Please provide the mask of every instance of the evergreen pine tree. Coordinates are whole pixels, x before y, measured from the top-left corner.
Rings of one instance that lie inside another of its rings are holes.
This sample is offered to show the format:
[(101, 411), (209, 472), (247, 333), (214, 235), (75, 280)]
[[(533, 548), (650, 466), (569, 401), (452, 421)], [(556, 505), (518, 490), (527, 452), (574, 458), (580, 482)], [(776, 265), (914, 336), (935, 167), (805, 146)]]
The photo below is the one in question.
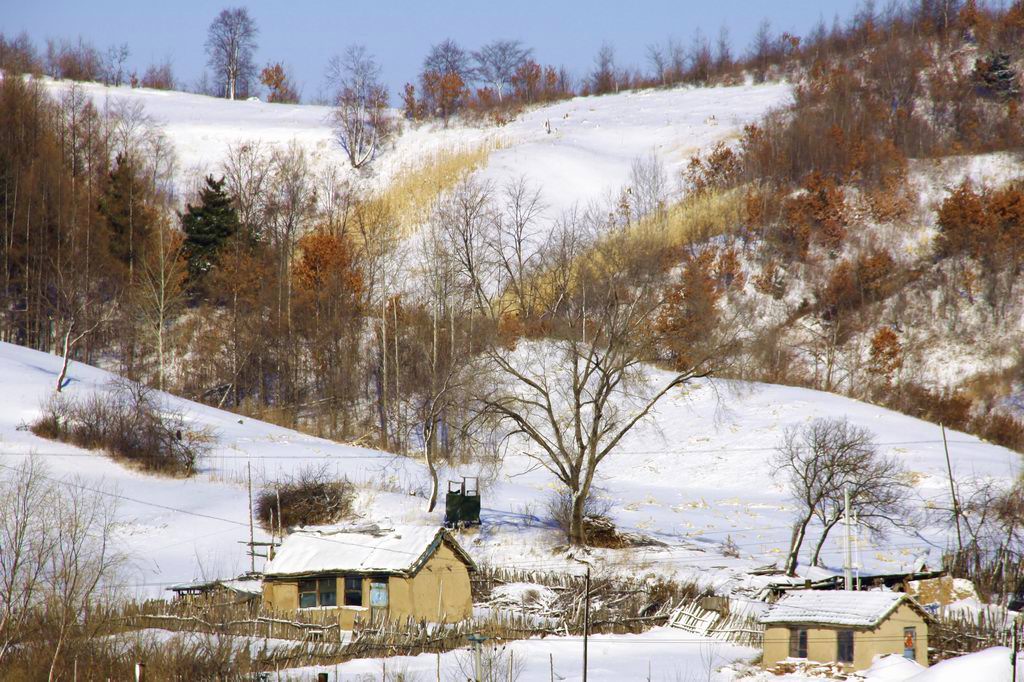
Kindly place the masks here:
[(1009, 98), (1020, 94), (1020, 86), (1016, 70), (1012, 68), (1009, 54), (1003, 53), (993, 53), (987, 60), (979, 60), (976, 67), (976, 72), (983, 82), (986, 90), (992, 95), (1002, 98)]
[(140, 252), (149, 239), (155, 217), (152, 209), (146, 201), (146, 187), (136, 174), (134, 163), (125, 154), (118, 154), (116, 161), (116, 166), (109, 176), (109, 183), (99, 200), (99, 212), (105, 218), (109, 233), (109, 246), (111, 255), (132, 272), (139, 261)]
[(208, 272), (216, 262), (218, 252), (225, 242), (237, 232), (239, 225), (237, 213), (228, 194), (224, 188), (225, 182), (223, 178), (219, 181), (207, 175), (206, 186), (201, 192), (199, 205), (189, 204), (185, 213), (181, 219), (185, 237), (185, 252), (187, 257), (190, 279), (195, 282)]

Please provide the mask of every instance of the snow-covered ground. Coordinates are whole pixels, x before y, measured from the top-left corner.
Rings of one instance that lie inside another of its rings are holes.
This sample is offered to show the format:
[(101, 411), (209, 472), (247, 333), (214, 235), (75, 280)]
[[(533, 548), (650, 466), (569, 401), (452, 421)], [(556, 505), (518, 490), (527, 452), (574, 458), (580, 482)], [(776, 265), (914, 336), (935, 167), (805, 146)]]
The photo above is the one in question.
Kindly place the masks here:
[(676, 184), (675, 177), (692, 155), (719, 142), (737, 139), (745, 124), (758, 120), (769, 110), (789, 103), (791, 89), (786, 83), (725, 87), (638, 91), (598, 97), (581, 97), (528, 111), (503, 129), (508, 145), (492, 154), (480, 176), (499, 185), (521, 177), (542, 190), (551, 218), (573, 207), (615, 196), (628, 182), (634, 160), (654, 153), (666, 169), (672, 186)]
[[(948, 488), (939, 427), (891, 411), (830, 394), (783, 386), (701, 383), (665, 398), (651, 419), (637, 427), (603, 465), (596, 481), (618, 527), (650, 535), (667, 546), (594, 552), (594, 563), (599, 569), (635, 574), (680, 574), (727, 592), (753, 585), (748, 569), (780, 560), (790, 534), (793, 512), (781, 482), (772, 479), (769, 459), (784, 428), (820, 416), (844, 416), (874, 432), (882, 451), (896, 455), (914, 475), (918, 509), (944, 503)], [(355, 508), (368, 519), (417, 524), (439, 524), (444, 511), (424, 512), (425, 470), (418, 462), (363, 448), (335, 443), (168, 396), (168, 402), (217, 433), (217, 444), (197, 477), (187, 480), (150, 476), (125, 468), (101, 454), (42, 439), (17, 427), (34, 419), (60, 368), (60, 358), (9, 344), (0, 344), (0, 372), (5, 390), (0, 395), (0, 463), (10, 467), (32, 451), (43, 456), (55, 476), (79, 476), (91, 486), (101, 482), (123, 494), (121, 543), (137, 558), (135, 581), (141, 593), (159, 593), (165, 585), (203, 577), (228, 577), (249, 567), (240, 542), (248, 539), (246, 467), (251, 464), (255, 486), (311, 463), (322, 463), (365, 487)], [(479, 562), (531, 569), (566, 569), (574, 564), (551, 551), (564, 540), (548, 519), (544, 504), (554, 487), (554, 480), (525, 455), (512, 453), (483, 492), (483, 527), (462, 532), (462, 542)], [(949, 527), (921, 522), (911, 531), (895, 531), (882, 546), (874, 547), (863, 537), (860, 555), (866, 570), (895, 570), (911, 567), (923, 557), (934, 567), (949, 541)], [(999, 486), (1019, 475), (1019, 455), (964, 434), (948, 432), (954, 469), (957, 476), (981, 475)], [(108, 386), (111, 374), (73, 362), (67, 392), (79, 395)], [(842, 562), (838, 537), (826, 548), (825, 561), (835, 568)], [(739, 558), (724, 557), (721, 545), (728, 537), (739, 547)], [(479, 473), (469, 468), (444, 475)]]
[[(599, 97), (583, 97), (531, 109), (506, 126), (466, 125), (456, 122), (446, 129), (437, 124), (405, 125), (403, 131), (374, 163), (369, 176), (360, 176), (362, 182), (378, 185), (388, 182), (397, 169), (414, 164), (438, 151), (471, 147), (489, 140), (499, 140), (502, 148), (492, 154), (481, 176), (499, 185), (524, 177), (534, 186), (546, 189), (545, 198), (552, 217), (575, 204), (586, 204), (618, 192), (627, 183), (633, 160), (655, 152), (670, 173), (676, 172), (696, 152), (721, 141), (737, 137), (743, 125), (761, 118), (767, 111), (789, 101), (791, 89), (786, 83), (727, 87), (634, 91)], [(304, 147), (314, 164), (336, 166), (344, 177), (354, 177), (332, 130), (330, 106), (274, 104), (257, 101), (233, 101), (181, 92), (77, 83), (101, 110), (141, 104), (144, 113), (163, 128), (177, 155), (177, 184), (182, 190), (203, 173), (216, 172), (231, 145), (256, 140), (269, 149), (294, 141)], [(60, 97), (73, 84), (44, 78), (44, 86), (55, 96)]]
[[(898, 655), (878, 656), (870, 668), (859, 673), (827, 678), (820, 669), (784, 674), (765, 671), (750, 663), (758, 653), (752, 649), (710, 641), (667, 628), (656, 628), (640, 635), (600, 635), (591, 637), (588, 648), (588, 679), (598, 680), (689, 682), (816, 682), (824, 679), (843, 679), (856, 682), (1013, 682), (1008, 647), (995, 647), (945, 661), (927, 669)], [(440, 679), (454, 681), (472, 678), (473, 660), (467, 649), (438, 655), (401, 656), (385, 659), (361, 659), (333, 666), (312, 666), (281, 671), (277, 680), (315, 680), (318, 673), (327, 673), (330, 681), (368, 682), (381, 679), (384, 673), (397, 679), (434, 680), (440, 670)], [(482, 657), (484, 671), (493, 670), (498, 673), (487, 679), (505, 679), (511, 664), (513, 680), (528, 682), (553, 679), (568, 682), (582, 681), (582, 638), (550, 637), (543, 639), (522, 640), (484, 649), (491, 654)]]

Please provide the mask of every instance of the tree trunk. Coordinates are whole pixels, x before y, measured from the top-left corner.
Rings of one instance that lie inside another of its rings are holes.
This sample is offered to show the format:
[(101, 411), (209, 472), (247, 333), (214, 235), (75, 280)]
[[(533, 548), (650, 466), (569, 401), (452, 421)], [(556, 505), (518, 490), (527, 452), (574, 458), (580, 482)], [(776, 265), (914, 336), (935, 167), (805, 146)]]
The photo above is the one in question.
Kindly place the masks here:
[(792, 577), (796, 575), (796, 570), (798, 562), (798, 555), (806, 535), (807, 527), (812, 517), (808, 516), (800, 521), (795, 530), (792, 541), (788, 557), (786, 561), (785, 570), (786, 575)]
[(831, 530), (838, 524), (841, 517), (831, 520), (825, 524), (820, 538), (816, 544), (812, 553), (811, 564), (815, 566), (823, 566), (819, 557), (823, 547)]
[(431, 481), (431, 486), (427, 509), (428, 513), (435, 510), (438, 495), (439, 481), (435, 463), (433, 456), (435, 428), (432, 420), (430, 425), (425, 428), (424, 449), (424, 454), (425, 462), (427, 466)]
[(73, 330), (73, 325), (70, 325), (65, 334), (63, 348), (63, 361), (62, 368), (58, 377), (55, 389), (56, 392), (61, 392), (64, 380), (65, 381), (69, 364), (69, 357), (71, 346), (71, 337)]
[(569, 536), (569, 544), (573, 546), (584, 546), (586, 543), (586, 537), (584, 525), (585, 515), (586, 491), (579, 489), (572, 492), (572, 509), (570, 521)]

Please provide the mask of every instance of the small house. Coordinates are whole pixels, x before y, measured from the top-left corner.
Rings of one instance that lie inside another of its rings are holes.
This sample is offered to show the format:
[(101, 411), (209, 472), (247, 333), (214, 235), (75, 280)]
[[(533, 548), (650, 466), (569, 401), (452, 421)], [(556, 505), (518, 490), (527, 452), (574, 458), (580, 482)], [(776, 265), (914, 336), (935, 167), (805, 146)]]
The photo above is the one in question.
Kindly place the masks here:
[(417, 526), (399, 526), (383, 529), (376, 526), (319, 526), (298, 529), (286, 537), (264, 570), (263, 601), (267, 607), (280, 611), (317, 610), (336, 615), (341, 629), (350, 629), (356, 621), (414, 619), (435, 622), (454, 622), (472, 615), (470, 576), (477, 569), (468, 554), (444, 528)]
[(765, 625), (763, 665), (769, 668), (787, 659), (805, 659), (822, 663), (838, 663), (853, 672), (871, 667), (873, 657), (882, 654), (899, 654), (924, 666), (928, 664), (928, 624), (932, 618), (913, 599), (903, 593), (885, 591), (799, 590), (786, 593), (759, 619)]

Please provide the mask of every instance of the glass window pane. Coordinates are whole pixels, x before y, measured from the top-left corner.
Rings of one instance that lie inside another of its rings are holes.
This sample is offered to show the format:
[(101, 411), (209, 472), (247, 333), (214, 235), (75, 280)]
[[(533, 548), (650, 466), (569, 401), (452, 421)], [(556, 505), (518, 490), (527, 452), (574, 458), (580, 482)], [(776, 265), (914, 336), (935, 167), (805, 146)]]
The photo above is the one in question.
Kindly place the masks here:
[(298, 584), (299, 592), (316, 592), (316, 580), (306, 579), (308, 580), (300, 580)]
[(299, 598), (299, 608), (312, 608), (317, 606), (316, 596), (316, 592), (310, 592), (308, 593), (300, 593)]
[(362, 576), (346, 576), (345, 581), (344, 604), (351, 606), (362, 606)]
[(837, 657), (839, 662), (846, 663), (852, 663), (854, 656), (854, 634), (852, 630), (842, 630), (837, 633), (837, 642), (838, 646)]
[(337, 582), (335, 578), (326, 578), (318, 580), (319, 606), (337, 606), (336, 591)]
[(807, 658), (807, 637), (808, 633), (806, 628), (790, 628), (789, 656), (792, 658)]

